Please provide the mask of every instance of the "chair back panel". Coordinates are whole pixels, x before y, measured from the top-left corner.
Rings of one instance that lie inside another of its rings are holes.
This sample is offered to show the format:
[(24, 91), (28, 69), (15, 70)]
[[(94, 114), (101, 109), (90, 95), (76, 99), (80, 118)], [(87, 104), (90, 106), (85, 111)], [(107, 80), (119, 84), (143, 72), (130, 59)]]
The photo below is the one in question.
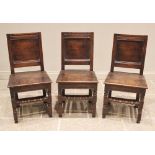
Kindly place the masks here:
[(14, 72), (14, 68), (24, 67), (33, 66), (41, 66), (41, 70), (44, 70), (43, 59), (42, 46), (41, 37), (41, 33), (39, 32), (37, 33), (31, 33), (13, 34), (7, 34), (7, 36), (9, 55), (10, 60), (11, 72), (15, 73)]
[(137, 35), (130, 35), (118, 34), (114, 34), (114, 38), (113, 49), (112, 56), (111, 71), (115, 70), (114, 69), (114, 67), (120, 67), (131, 68), (140, 69), (140, 74), (143, 74), (144, 65), (146, 50), (147, 40), (147, 36)]
[(65, 69), (65, 65), (90, 65), (90, 69), (93, 70), (93, 34), (92, 32), (88, 33), (68, 32), (62, 32), (62, 70)]

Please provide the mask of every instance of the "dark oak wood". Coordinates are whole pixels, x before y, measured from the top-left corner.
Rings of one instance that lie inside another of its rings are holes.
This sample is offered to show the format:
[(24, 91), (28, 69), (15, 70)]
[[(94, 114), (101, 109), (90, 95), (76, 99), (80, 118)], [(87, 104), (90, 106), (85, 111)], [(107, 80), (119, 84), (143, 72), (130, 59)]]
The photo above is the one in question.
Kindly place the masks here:
[[(59, 104), (58, 109), (59, 117), (62, 117), (62, 115), (64, 111), (63, 107), (63, 103), (67, 98), (68, 97), (72, 97), (76, 98), (79, 97), (87, 97), (87, 98), (92, 106), (92, 116), (95, 117), (96, 113), (97, 90), (97, 84), (98, 82), (94, 71), (93, 70), (93, 48), (94, 34), (91, 32), (86, 32), (88, 33), (82, 32), (62, 32), (61, 35), (61, 43), (62, 47), (61, 51), (61, 70), (58, 77), (56, 82), (58, 83), (58, 102)], [(66, 95), (65, 93), (65, 89), (89, 89), (89, 94), (87, 95)], [(87, 65), (89, 66), (89, 70), (66, 70), (65, 67), (67, 65)]]
[(46, 72), (47, 71), (31, 71), (29, 72), (20, 72), (13, 74), (10, 75), (8, 86), (9, 88), (14, 87), (19, 87), (23, 86), (36, 85), (39, 83), (40, 85), (40, 83), (45, 84), (51, 83), (51, 81), (49, 77)]
[(61, 35), (61, 42), (62, 46), (61, 53), (62, 54), (61, 69), (63, 70), (65, 69), (65, 65), (88, 65), (90, 66), (90, 70), (93, 70), (93, 41), (94, 33), (84, 33), (66, 32), (62, 32)]
[(57, 79), (57, 82), (60, 83), (74, 83), (72, 82), (77, 83), (96, 83), (97, 79), (94, 71), (82, 70), (63, 70), (61, 71), (60, 72), (60, 73)]
[(116, 72), (110, 72), (107, 77), (104, 83), (107, 84), (118, 86), (122, 86), (122, 85), (127, 87), (138, 88), (142, 88), (147, 89), (147, 86), (146, 81), (144, 77), (145, 76), (142, 76), (138, 74), (134, 73), (130, 73), (122, 72), (114, 71)]
[[(12, 34), (7, 34), (7, 38), (9, 55), (11, 74), (9, 78), (8, 87), (10, 90), (12, 105), (15, 124), (16, 123), (18, 122), (18, 113), (17, 111), (19, 107), (20, 109), (21, 104), (27, 104), (34, 103), (34, 104), (39, 101), (45, 103), (49, 116), (52, 117), (52, 108), (51, 89), (51, 85), (52, 81), (44, 70), (43, 55), (42, 49), (41, 34), (40, 32), (36, 33), (32, 33)], [(22, 99), (18, 97), (18, 93), (21, 92), (32, 91), (35, 90), (40, 90), (44, 91), (42, 96), (32, 97)], [(38, 71), (15, 72), (15, 68), (24, 67), (30, 67), (32, 66), (40, 66), (40, 70)]]
[[(104, 97), (102, 116), (104, 119), (106, 115), (108, 108), (110, 102), (117, 102), (127, 104), (135, 107), (138, 108), (138, 112), (137, 123), (140, 123), (142, 112), (144, 102), (144, 98), (146, 90), (148, 87), (144, 76), (143, 75), (144, 65), (146, 52), (147, 40), (148, 37), (144, 35), (136, 35), (118, 34), (114, 34), (114, 38), (112, 56), (111, 67), (111, 71), (108, 75), (104, 83), (105, 84)], [(122, 98), (112, 97), (112, 91), (120, 91), (136, 93), (136, 98), (135, 100)], [(139, 74), (137, 73), (131, 73), (114, 71), (115, 66), (116, 67), (131, 68), (135, 69), (139, 69)]]

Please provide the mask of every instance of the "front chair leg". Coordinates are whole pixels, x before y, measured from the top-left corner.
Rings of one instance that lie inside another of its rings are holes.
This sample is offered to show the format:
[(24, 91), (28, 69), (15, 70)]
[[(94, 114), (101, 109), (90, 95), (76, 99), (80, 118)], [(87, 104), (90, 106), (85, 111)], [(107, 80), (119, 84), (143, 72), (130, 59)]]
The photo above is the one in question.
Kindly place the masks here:
[(58, 95), (58, 111), (59, 117), (62, 117), (63, 109), (62, 104), (61, 97), (62, 96)]
[[(63, 114), (65, 109), (66, 103), (66, 101), (62, 101), (62, 106), (63, 112), (62, 112)], [(62, 89), (62, 96), (65, 96), (65, 89)]]
[(51, 85), (50, 85), (47, 91), (48, 99), (47, 105), (47, 109), (49, 117), (52, 117), (52, 102), (51, 89)]
[(92, 117), (95, 117), (96, 115), (96, 108), (97, 94), (97, 89), (94, 89), (93, 92), (93, 96), (92, 109)]
[[(88, 100), (88, 113), (92, 113), (92, 101), (93, 103), (92, 99), (92, 98)], [(89, 95), (88, 93), (89, 97), (92, 97), (92, 91), (93, 90), (89, 89)]]
[(10, 90), (11, 99), (12, 103), (13, 114), (14, 118), (14, 122), (17, 123), (18, 123), (18, 115), (17, 110), (16, 97), (16, 92), (15, 94), (13, 90)]
[(59, 85), (58, 88), (58, 111), (59, 117), (62, 117), (63, 110), (62, 103), (62, 91)]
[(140, 97), (139, 100), (140, 98), (140, 103), (138, 107), (138, 112), (137, 123), (140, 123), (142, 114), (143, 107), (144, 103), (145, 91), (142, 93), (141, 93), (139, 97)]
[(105, 118), (108, 110), (108, 96), (109, 92), (108, 89), (107, 91), (105, 87), (104, 94), (104, 98), (103, 105), (102, 114), (102, 118)]

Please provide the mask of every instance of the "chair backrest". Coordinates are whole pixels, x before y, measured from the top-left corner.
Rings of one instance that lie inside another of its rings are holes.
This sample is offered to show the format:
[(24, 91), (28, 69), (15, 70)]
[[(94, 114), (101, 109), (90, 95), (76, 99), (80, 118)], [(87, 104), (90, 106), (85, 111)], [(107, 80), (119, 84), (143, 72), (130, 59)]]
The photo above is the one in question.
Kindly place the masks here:
[(114, 70), (114, 67), (121, 67), (128, 68), (139, 69), (141, 75), (143, 74), (145, 58), (146, 51), (147, 41), (148, 36), (144, 35), (136, 35), (118, 34), (114, 34), (113, 48), (112, 55), (111, 68), (111, 72), (115, 71)]
[(61, 55), (62, 59), (61, 64), (61, 69), (63, 70), (65, 69), (65, 65), (88, 65), (90, 66), (90, 70), (93, 70), (93, 51), (94, 33), (92, 32), (62, 32), (61, 35), (61, 40), (62, 38), (61, 45)]
[(11, 73), (15, 73), (15, 68), (33, 66), (40, 66), (42, 71), (44, 70), (43, 55), (42, 48), (41, 33), (39, 32), (35, 33), (27, 33), (11, 34), (7, 34), (7, 41), (8, 45), (9, 57), (10, 63)]

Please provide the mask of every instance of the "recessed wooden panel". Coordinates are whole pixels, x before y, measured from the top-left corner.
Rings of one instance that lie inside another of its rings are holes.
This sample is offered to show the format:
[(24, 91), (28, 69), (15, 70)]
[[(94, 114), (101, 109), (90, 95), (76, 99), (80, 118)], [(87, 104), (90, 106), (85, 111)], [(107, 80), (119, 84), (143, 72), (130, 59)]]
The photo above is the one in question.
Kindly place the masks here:
[(62, 63), (61, 67), (64, 71), (65, 68), (65, 65), (88, 65), (90, 66), (90, 70), (93, 70), (93, 44), (94, 36), (93, 32), (62, 32), (61, 35), (62, 43), (61, 41), (62, 49)]
[(143, 42), (137, 41), (130, 41), (121, 40), (117, 41), (117, 46), (116, 61), (120, 61), (135, 62), (141, 62), (142, 53), (143, 49), (142, 51), (143, 46)]
[(40, 32), (37, 32), (33, 33), (27, 33), (11, 34), (7, 34), (7, 38), (9, 55), (10, 62), (11, 72), (14, 73), (14, 68), (24, 67), (35, 66), (40, 66), (42, 71), (43, 69), (44, 71), (43, 56), (42, 49), (41, 34)]
[(23, 39), (19, 40), (12, 40), (11, 43), (11, 47), (13, 59), (14, 64), (15, 63), (17, 63), (21, 61), (26, 61), (37, 60), (35, 61), (39, 60), (40, 56), (40, 53), (39, 44), (38, 40), (34, 39)]
[(78, 39), (74, 38), (70, 38), (72, 39), (65, 39), (64, 44), (65, 45), (64, 48), (64, 55), (65, 59), (90, 59), (90, 39), (88, 38), (89, 39), (77, 38)]

